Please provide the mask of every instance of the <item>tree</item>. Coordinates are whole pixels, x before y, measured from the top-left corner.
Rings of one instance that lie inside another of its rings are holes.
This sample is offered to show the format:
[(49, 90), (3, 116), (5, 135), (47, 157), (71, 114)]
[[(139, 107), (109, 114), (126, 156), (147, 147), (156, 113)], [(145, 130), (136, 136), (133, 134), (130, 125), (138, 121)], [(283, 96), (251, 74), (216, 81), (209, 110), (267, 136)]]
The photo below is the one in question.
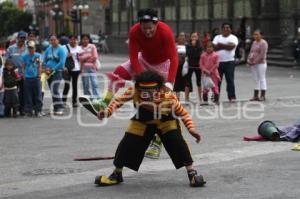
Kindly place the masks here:
[(23, 11), (19, 9), (13, 4), (9, 2), (4, 2), (0, 4), (0, 22), (1, 26), (0, 31), (0, 35), (5, 37), (8, 36), (13, 33), (22, 30), (28, 30), (29, 25), (32, 24), (32, 18), (33, 20), (32, 14)]

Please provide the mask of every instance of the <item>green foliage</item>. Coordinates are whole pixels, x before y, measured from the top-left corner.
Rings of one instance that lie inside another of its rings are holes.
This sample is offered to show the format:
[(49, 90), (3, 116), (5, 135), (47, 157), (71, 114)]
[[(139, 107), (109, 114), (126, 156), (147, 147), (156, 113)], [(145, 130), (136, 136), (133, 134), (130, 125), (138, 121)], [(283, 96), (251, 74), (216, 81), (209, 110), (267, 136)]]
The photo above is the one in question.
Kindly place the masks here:
[(19, 9), (13, 4), (9, 2), (5, 2), (0, 4), (0, 22), (1, 26), (0, 31), (0, 37), (5, 37), (15, 32), (22, 30), (28, 30), (29, 25), (32, 23), (32, 14), (23, 11)]

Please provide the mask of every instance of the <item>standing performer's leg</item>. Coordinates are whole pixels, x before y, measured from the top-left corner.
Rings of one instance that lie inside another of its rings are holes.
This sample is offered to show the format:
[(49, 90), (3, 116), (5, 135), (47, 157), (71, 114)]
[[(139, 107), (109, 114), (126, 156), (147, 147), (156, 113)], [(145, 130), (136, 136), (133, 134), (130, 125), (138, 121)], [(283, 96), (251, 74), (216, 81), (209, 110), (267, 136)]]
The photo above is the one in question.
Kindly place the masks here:
[(131, 67), (130, 61), (128, 61), (123, 64), (118, 66), (117, 67), (113, 72), (107, 74), (108, 78), (109, 78), (108, 89), (103, 99), (95, 100), (91, 100), (89, 96), (83, 96), (79, 97), (79, 100), (82, 105), (93, 114), (96, 116), (99, 111), (99, 110), (104, 109), (107, 107), (117, 91), (121, 88), (125, 86), (125, 80), (131, 80), (132, 76), (130, 71), (130, 67)]
[(124, 87), (125, 85), (125, 80), (131, 80), (132, 78), (132, 76), (129, 70), (130, 65), (131, 67), (130, 61), (118, 66), (117, 67), (113, 72), (107, 74), (108, 78), (109, 76), (109, 81), (108, 90), (106, 94), (103, 99), (104, 102), (108, 105), (113, 97), (115, 93), (117, 93), (119, 89)]

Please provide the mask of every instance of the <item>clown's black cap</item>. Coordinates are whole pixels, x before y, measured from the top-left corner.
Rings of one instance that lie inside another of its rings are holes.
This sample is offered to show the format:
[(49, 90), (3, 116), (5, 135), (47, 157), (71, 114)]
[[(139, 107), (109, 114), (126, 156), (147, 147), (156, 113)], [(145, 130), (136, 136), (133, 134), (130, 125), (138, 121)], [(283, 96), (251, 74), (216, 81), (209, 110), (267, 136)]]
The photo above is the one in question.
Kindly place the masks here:
[(150, 22), (150, 21), (154, 22), (158, 22), (159, 18), (158, 20), (158, 12), (156, 10), (149, 8), (145, 9), (142, 9), (138, 11), (138, 18), (139, 22)]

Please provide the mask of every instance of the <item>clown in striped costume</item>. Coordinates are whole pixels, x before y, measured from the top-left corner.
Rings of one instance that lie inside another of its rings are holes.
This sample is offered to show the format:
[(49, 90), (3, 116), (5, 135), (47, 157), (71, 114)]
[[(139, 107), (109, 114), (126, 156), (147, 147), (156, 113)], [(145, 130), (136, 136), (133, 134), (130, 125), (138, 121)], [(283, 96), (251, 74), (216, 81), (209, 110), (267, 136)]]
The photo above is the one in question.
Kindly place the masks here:
[(119, 97), (115, 98), (110, 104), (108, 108), (98, 113), (98, 118), (101, 120), (106, 117), (110, 117), (116, 109), (120, 108), (125, 102), (132, 101), (137, 112), (131, 119), (128, 127), (123, 138), (119, 144), (115, 154), (115, 158), (114, 163), (115, 169), (110, 176), (97, 176), (94, 183), (101, 186), (115, 185), (123, 182), (122, 171), (123, 167), (127, 167), (133, 170), (138, 171), (144, 157), (147, 148), (156, 132), (158, 134), (176, 169), (186, 166), (188, 174), (190, 186), (194, 187), (198, 187), (202, 186), (206, 183), (202, 175), (198, 175), (196, 170), (193, 167), (193, 160), (188, 146), (182, 135), (179, 119), (181, 119), (185, 126), (198, 143), (201, 139), (200, 134), (197, 133), (190, 116), (177, 99), (175, 95), (164, 87), (164, 78), (156, 72), (150, 71), (145, 71), (135, 77), (135, 86), (127, 89), (125, 93)]

